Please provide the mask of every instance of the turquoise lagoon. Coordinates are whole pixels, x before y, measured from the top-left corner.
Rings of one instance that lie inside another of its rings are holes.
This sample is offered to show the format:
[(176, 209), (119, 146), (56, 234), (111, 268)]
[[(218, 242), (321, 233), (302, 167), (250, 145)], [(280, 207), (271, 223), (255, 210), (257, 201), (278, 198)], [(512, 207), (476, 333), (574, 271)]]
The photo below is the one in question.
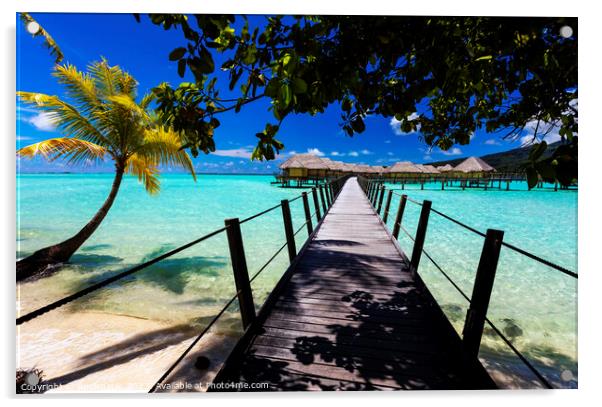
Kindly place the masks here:
[[(160, 195), (149, 196), (135, 178), (126, 177), (115, 203), (102, 225), (73, 258), (71, 263), (49, 278), (21, 285), (18, 293), (21, 312), (26, 312), (124, 269), (186, 243), (223, 226), (225, 218), (238, 217), (242, 219), (300, 194), (301, 189), (284, 189), (270, 184), (272, 176), (238, 175), (200, 175), (196, 183), (186, 174), (168, 174), (162, 177)], [(488, 317), (556, 385), (575, 388), (577, 381), (577, 280), (504, 248), (502, 252)], [(168, 324), (201, 326), (235, 294), (226, 239), (222, 233), (150, 268), (70, 305), (68, 312), (88, 311), (110, 313), (160, 321)], [(577, 270), (577, 193), (573, 191), (528, 191), (521, 183), (513, 183), (513, 190), (440, 190), (440, 185), (407, 186), (405, 191), (397, 190), (391, 205), (391, 213), (395, 212), (401, 192), (418, 201), (429, 198), (435, 208), (481, 231), (491, 228), (505, 230), (505, 241), (572, 270)], [(17, 179), (17, 258), (22, 257), (40, 248), (69, 237), (88, 221), (105, 199), (112, 180), (112, 174), (20, 174)], [(425, 249), (469, 296), (483, 239), (432, 213), (429, 223)], [(241, 226), (250, 274), (254, 274), (285, 242), (281, 212), (279, 208)], [(467, 303), (424, 256), (420, 268), (420, 274), (456, 328), (461, 331)], [(481, 359), (493, 370), (520, 377), (518, 386), (536, 385), (536, 381), (500, 340), (488, 328), (483, 341)], [(283, 250), (252, 285), (258, 306), (274, 286), (288, 264), (287, 252)], [(290, 204), (299, 249), (306, 237), (301, 199)], [(409, 234), (415, 233), (420, 207), (408, 201), (403, 223)], [(406, 253), (411, 253), (412, 242), (402, 231), (399, 244)], [(230, 314), (231, 329), (236, 330), (239, 323), (234, 308)], [(399, 189), (399, 184), (386, 186)]]

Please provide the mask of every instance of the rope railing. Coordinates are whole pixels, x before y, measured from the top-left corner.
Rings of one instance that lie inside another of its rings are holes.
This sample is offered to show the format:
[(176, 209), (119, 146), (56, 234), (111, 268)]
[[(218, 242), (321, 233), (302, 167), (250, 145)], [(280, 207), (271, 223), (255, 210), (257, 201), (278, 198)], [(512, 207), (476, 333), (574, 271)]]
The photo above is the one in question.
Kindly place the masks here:
[[(419, 253), (424, 255), (445, 278), (471, 306), (467, 315), (467, 320), (465, 324), (465, 330), (474, 323), (468, 324), (472, 312), (473, 301), (460, 287), (443, 268), (423, 247), (424, 241), (424, 234), (426, 230), (426, 223), (421, 225), (419, 221), (417, 236), (413, 236), (400, 222), (393, 222), (394, 228), (403, 231), (408, 238), (417, 245)], [(485, 305), (482, 318), (512, 351), (518, 357), (546, 388), (553, 388), (550, 382), (538, 370), (512, 343), (504, 334), (486, 315), (487, 305)], [(486, 239), (484, 251), (488, 241), (490, 231), (485, 234), (472, 227), (465, 224), (431, 207), (430, 201), (425, 201), (426, 205), (410, 198), (405, 195), (398, 194), (390, 190), (390, 193), (400, 196), (404, 199), (422, 207), (421, 220), (426, 209), (425, 219), (428, 221), (428, 213), (433, 212), (457, 225), (462, 227)], [(505, 242), (500, 238), (498, 243), (500, 248), (503, 246), (515, 251), (575, 278), (579, 278), (577, 274), (540, 257)], [(374, 187), (366, 183), (363, 188), (365, 192), (373, 191)], [(419, 263), (414, 259), (415, 253), (414, 251), (410, 265)], [(478, 336), (478, 341), (477, 345), (480, 345), (482, 331)], [(400, 205), (399, 213), (403, 214), (403, 205)], [(419, 233), (422, 238), (420, 242), (416, 242)], [(493, 279), (491, 279), (491, 285), (489, 289), (490, 294), (493, 283)], [(499, 236), (503, 236), (503, 232), (500, 232)], [(466, 340), (466, 332), (463, 339)], [(497, 265), (497, 258), (494, 263)], [(402, 218), (398, 214), (398, 219)], [(397, 238), (396, 233), (393, 238)], [(478, 299), (482, 302), (482, 297)], [(489, 302), (488, 297), (485, 301)], [(492, 272), (495, 273), (495, 267)], [(475, 295), (473, 290), (473, 299)], [(477, 274), (482, 271), (478, 270)]]
[[(244, 290), (240, 289), (236, 293), (224, 306), (205, 327), (201, 332), (191, 343), (185, 350), (167, 370), (163, 374), (155, 384), (150, 388), (149, 393), (152, 393), (158, 390), (161, 385), (192, 350), (204, 336), (234, 302)], [(289, 244), (288, 239), (259, 269), (248, 281), (250, 285), (272, 262)], [(318, 213), (317, 209), (310, 215), (310, 219), (306, 220), (294, 233), (293, 236), (297, 235), (302, 229), (306, 227), (312, 217)], [(282, 206), (281, 204), (262, 212), (266, 213), (276, 208)]]
[[(149, 392), (155, 392), (160, 386), (234, 302), (238, 297), (244, 329), (248, 326), (249, 312), (254, 319), (255, 313), (250, 285), (273, 261), (285, 248), (289, 247), (289, 256), (296, 256), (294, 237), (307, 227), (309, 239), (313, 230), (311, 222), (314, 215), (318, 225), (323, 217), (320, 212), (320, 206), (324, 211), (324, 215), (334, 202), (347, 176), (319, 186), (319, 200), (316, 191), (318, 187), (312, 189), (312, 194), (315, 211), (310, 214), (308, 196), (305, 192), (289, 200), (284, 200), (280, 203), (241, 220), (235, 219), (225, 220), (226, 226), (209, 233), (186, 244), (111, 277), (52, 303), (17, 318), (16, 324), (20, 325), (48, 312), (65, 305), (137, 272), (145, 269), (190, 247), (200, 243), (227, 230), (230, 253), (237, 289), (236, 293), (218, 312), (186, 349), (162, 375), (152, 387)], [(247, 274), (240, 225), (260, 217), (280, 207), (283, 211), (283, 218), (285, 226), (286, 241), (258, 270), (250, 279)], [(306, 219), (294, 233), (292, 233), (292, 220), (289, 204), (302, 198)], [(251, 303), (252, 311), (248, 308)]]
[(204, 241), (225, 231), (228, 227), (223, 227), (201, 237), (195, 240), (150, 260), (125, 271), (117, 274), (104, 280), (54, 302), (20, 317), (16, 321), (16, 325), (20, 325), (48, 312), (65, 305), (91, 293), (107, 286), (117, 281), (144, 269), (178, 253), (192, 246)]
[[(504, 241), (502, 241), (502, 246), (521, 254), (569, 276), (574, 278), (578, 278), (578, 274), (552, 262)], [(486, 237), (485, 233), (482, 232), (436, 209), (431, 207), (430, 211), (452, 222), (457, 225), (462, 227), (482, 237)], [(421, 206), (423, 204), (406, 196), (406, 200)], [(393, 193), (401, 198), (401, 194)]]
[[(217, 235), (227, 230), (229, 226), (226, 226), (209, 233), (184, 245), (176, 248), (150, 260), (140, 264), (130, 269), (126, 270), (81, 290), (26, 314), (16, 319), (16, 325), (20, 325), (38, 317), (48, 312), (63, 306), (105, 287), (115, 282), (147, 268), (157, 263), (178, 253)], [(278, 204), (248, 217), (240, 221), (241, 224), (248, 222), (266, 214), (282, 206), (282, 204)], [(302, 198), (303, 194), (301, 194), (289, 200), (289, 203)], [(302, 226), (306, 226), (308, 222), (306, 221)]]

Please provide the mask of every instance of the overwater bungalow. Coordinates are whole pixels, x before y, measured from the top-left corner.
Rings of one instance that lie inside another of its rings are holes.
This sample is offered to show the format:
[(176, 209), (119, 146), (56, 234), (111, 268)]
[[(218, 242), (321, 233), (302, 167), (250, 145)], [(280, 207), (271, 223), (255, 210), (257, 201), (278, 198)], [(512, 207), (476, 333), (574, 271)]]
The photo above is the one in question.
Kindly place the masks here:
[(461, 174), (465, 177), (466, 176), (479, 178), (489, 173), (495, 172), (496, 170), (480, 158), (472, 156), (466, 159), (451, 171), (456, 174)]
[(418, 176), (424, 172), (422, 170), (410, 161), (404, 161), (396, 163), (387, 170), (388, 178), (396, 179), (413, 177), (412, 178), (420, 177)]

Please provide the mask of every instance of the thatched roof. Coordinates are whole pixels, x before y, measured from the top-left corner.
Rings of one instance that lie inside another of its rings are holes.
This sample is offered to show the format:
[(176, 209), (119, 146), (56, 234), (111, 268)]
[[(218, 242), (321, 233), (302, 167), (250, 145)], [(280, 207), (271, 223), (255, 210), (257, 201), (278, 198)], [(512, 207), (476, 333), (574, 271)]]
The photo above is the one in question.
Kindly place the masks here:
[(450, 171), (454, 169), (453, 165), (447, 164), (443, 166), (436, 167), (438, 171), (443, 172)]
[(438, 169), (431, 165), (420, 165), (420, 167), (423, 171), (423, 172), (431, 174), (437, 174), (441, 172)]
[(409, 161), (405, 161), (401, 162), (396, 163), (388, 169), (389, 174), (390, 173), (420, 173), (423, 171), (422, 170), (411, 162)]
[(454, 171), (469, 173), (470, 172), (487, 172), (494, 171), (496, 170), (480, 158), (476, 157), (469, 157), (461, 163), (454, 168)]
[(288, 158), (284, 163), (280, 164), (279, 168), (281, 169), (298, 168), (305, 168), (304, 164), (292, 158)]
[(329, 169), (328, 162), (324, 161), (329, 159), (323, 159), (313, 154), (295, 154), (289, 158), (283, 163), (278, 167), (282, 169), (295, 168), (320, 169)]

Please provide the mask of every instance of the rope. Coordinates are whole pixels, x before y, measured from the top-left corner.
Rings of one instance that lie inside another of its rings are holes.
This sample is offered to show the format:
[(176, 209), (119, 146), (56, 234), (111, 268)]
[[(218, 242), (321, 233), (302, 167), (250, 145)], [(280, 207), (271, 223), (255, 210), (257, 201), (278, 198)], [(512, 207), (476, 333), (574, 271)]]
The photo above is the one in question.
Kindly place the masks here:
[[(520, 352), (492, 322), (485, 316), (485, 320), (496, 333), (505, 343), (521, 360), (532, 372), (547, 388), (551, 389), (553, 388), (549, 382), (545, 378)], [(471, 300), (463, 291), (424, 249), (422, 251), (424, 254), (452, 285), (470, 305)]]
[(223, 227), (189, 243), (172, 250), (162, 255), (148, 261), (123, 272), (117, 274), (100, 282), (86, 288), (52, 303), (38, 309), (16, 319), (16, 325), (20, 325), (37, 317), (91, 293), (125, 277), (142, 270), (162, 260), (180, 252), (188, 248), (212, 237), (226, 230), (228, 227)]
[(250, 221), (265, 214), (270, 212), (275, 209), (281, 206), (281, 204), (278, 204), (263, 211), (244, 219), (239, 222), (241, 224), (246, 223), (244, 222)]
[(561, 272), (574, 278), (578, 279), (578, 274), (567, 269), (561, 266), (555, 264), (549, 261), (539, 257), (531, 253), (507, 243), (502, 241), (502, 245), (523, 255), (544, 264)]
[(431, 211), (454, 223), (466, 229), (483, 237), (487, 236), (483, 233), (447, 215), (431, 207)]
[(196, 337), (182, 354), (178, 358), (164, 373), (148, 392), (150, 393), (154, 393), (161, 384), (177, 366), (188, 354), (200, 340), (223, 314), (228, 308), (237, 298), (241, 291), (237, 291), (237, 292), (216, 315), (197, 337)]
[(514, 347), (514, 346), (503, 334), (487, 317), (485, 320), (489, 325), (496, 333), (506, 344), (521, 360), (532, 372), (548, 389), (553, 389), (553, 387), (541, 373), (521, 354), (519, 350)]

